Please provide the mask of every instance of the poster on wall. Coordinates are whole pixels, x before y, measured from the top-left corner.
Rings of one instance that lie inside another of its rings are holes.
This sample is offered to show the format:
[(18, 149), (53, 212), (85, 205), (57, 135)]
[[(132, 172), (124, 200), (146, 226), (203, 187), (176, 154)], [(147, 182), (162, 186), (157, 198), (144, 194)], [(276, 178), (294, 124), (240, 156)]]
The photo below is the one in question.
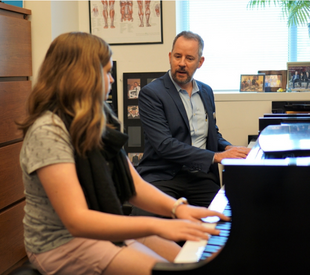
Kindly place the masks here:
[(121, 1), (117, 0), (111, 1), (97, 1), (89, 0), (89, 4), (90, 32), (102, 38), (111, 45), (140, 44), (163, 44), (162, 21), (162, 1), (150, 0)]

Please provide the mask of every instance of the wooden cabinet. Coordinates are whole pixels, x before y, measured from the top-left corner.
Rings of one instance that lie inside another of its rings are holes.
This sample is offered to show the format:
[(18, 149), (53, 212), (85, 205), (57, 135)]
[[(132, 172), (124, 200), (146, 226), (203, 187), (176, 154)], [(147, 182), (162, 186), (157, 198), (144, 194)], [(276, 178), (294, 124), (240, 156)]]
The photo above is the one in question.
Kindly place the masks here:
[(23, 225), (22, 221), (24, 214), (24, 209), (25, 202), (22, 175), (19, 163), (19, 155), (22, 144), (22, 134), (16, 127), (15, 122), (23, 118), (26, 112), (25, 107), (25, 103), (31, 91), (31, 82), (29, 78), (32, 74), (31, 37), (31, 24), (27, 17), (32, 14), (30, 10), (25, 9), (2, 3), (0, 3), (0, 274), (7, 274), (14, 268), (22, 264), (26, 259), (23, 237)]

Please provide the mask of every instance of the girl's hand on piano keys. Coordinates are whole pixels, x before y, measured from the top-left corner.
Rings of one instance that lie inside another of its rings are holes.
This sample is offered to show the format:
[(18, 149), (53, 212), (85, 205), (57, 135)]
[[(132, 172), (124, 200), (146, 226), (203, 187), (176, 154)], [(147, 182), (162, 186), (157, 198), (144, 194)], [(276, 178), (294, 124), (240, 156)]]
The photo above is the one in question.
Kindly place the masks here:
[(210, 210), (204, 207), (199, 207), (188, 205), (182, 204), (177, 207), (175, 212), (177, 219), (167, 220), (167, 225), (162, 225), (161, 222), (156, 224), (161, 232), (156, 234), (164, 238), (176, 241), (185, 240), (198, 241), (202, 239), (209, 239), (209, 235), (217, 235), (221, 232), (213, 227), (207, 227), (202, 225), (204, 224), (200, 219), (209, 216), (216, 216), (223, 220), (228, 221), (231, 219), (219, 212)]
[(187, 240), (194, 241), (199, 241), (202, 239), (208, 240), (211, 235), (219, 235), (220, 231), (214, 228), (209, 227), (205, 227), (202, 222), (193, 222), (188, 220), (172, 219), (173, 220), (159, 219), (153, 226), (153, 230), (155, 230), (155, 234), (165, 239), (171, 240), (176, 242), (181, 241)]
[(185, 219), (196, 222), (201, 222), (201, 219), (206, 217), (209, 216), (216, 216), (220, 218), (221, 220), (228, 221), (230, 220), (230, 218), (216, 211), (209, 210), (208, 208), (189, 205), (181, 205), (177, 207), (176, 211), (176, 215), (178, 219)]

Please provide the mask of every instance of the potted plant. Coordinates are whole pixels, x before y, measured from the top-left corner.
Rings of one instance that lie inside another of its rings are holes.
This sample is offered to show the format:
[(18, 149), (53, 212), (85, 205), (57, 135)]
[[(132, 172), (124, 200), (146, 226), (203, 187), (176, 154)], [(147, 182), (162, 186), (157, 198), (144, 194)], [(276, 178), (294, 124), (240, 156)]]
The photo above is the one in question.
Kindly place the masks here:
[(299, 1), (277, 0), (251, 0), (248, 4), (249, 9), (250, 8), (266, 8), (264, 7), (269, 6), (273, 3), (276, 6), (282, 7), (282, 11), (284, 16), (287, 17), (287, 22), (288, 26), (300, 25), (307, 24), (309, 29), (310, 13), (310, 1)]

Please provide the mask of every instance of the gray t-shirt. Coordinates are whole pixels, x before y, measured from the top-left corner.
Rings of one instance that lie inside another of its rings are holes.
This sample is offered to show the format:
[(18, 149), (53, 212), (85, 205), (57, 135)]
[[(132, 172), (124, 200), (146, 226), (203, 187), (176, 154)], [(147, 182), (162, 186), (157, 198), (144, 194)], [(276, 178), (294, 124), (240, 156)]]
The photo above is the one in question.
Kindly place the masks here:
[[(34, 122), (34, 124), (28, 130), (24, 140), (20, 155), (20, 162), (23, 175), (23, 180), (24, 184), (26, 201), (24, 222), (24, 233), (26, 250), (33, 253), (39, 253), (48, 251), (70, 241), (73, 237), (65, 227), (56, 213), (50, 202), (40, 181), (37, 175), (36, 170), (45, 166), (58, 163), (74, 163), (74, 152), (69, 133), (61, 119), (57, 116), (48, 111)], [(64, 186), (67, 183), (63, 182)]]

